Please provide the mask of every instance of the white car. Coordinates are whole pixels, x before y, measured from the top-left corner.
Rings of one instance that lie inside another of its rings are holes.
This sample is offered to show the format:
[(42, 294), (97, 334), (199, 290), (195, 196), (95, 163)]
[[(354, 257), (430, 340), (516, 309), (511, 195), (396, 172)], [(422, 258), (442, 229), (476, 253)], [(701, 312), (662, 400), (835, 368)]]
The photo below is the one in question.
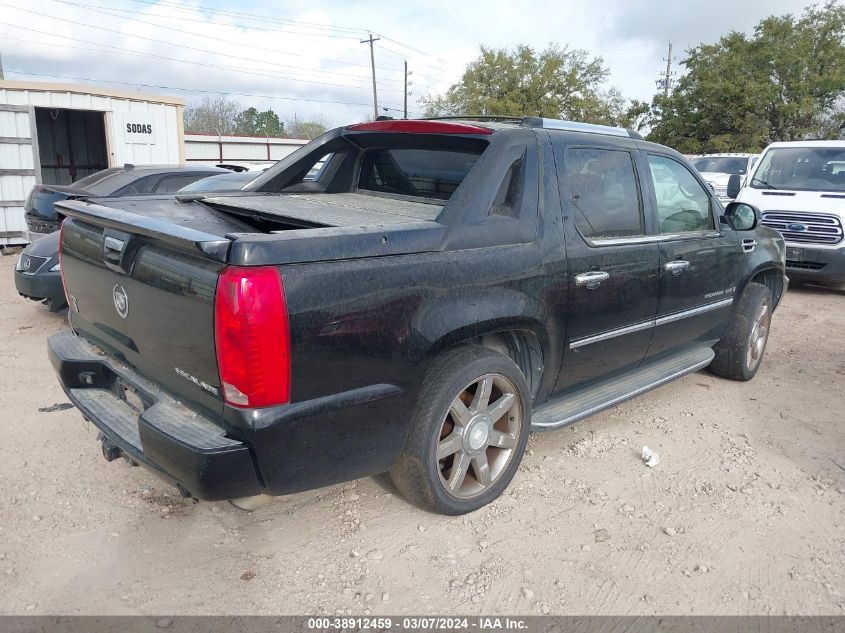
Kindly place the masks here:
[(750, 171), (760, 154), (740, 153), (718, 153), (689, 157), (690, 162), (702, 176), (711, 186), (722, 203), (726, 204), (734, 200), (727, 193), (728, 181), (731, 175), (739, 175), (744, 178)]
[(845, 245), (843, 229), (845, 225), (845, 141), (799, 141), (773, 143), (764, 150), (755, 168), (745, 180), (744, 187), (739, 176), (731, 177), (727, 195), (734, 194), (738, 202), (749, 203), (762, 211), (762, 224), (780, 232), (786, 241), (786, 269), (790, 279), (830, 284), (845, 284)]

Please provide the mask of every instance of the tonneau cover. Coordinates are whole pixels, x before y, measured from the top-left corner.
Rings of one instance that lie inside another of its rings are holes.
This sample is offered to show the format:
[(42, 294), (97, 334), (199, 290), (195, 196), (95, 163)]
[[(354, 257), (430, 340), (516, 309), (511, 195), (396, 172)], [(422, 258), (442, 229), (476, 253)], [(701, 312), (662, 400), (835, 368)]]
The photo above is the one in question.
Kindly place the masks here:
[(357, 193), (312, 193), (292, 194), (206, 197), (203, 201), (207, 204), (263, 213), (320, 225), (340, 227), (381, 226), (423, 221), (434, 221), (443, 209), (443, 205)]

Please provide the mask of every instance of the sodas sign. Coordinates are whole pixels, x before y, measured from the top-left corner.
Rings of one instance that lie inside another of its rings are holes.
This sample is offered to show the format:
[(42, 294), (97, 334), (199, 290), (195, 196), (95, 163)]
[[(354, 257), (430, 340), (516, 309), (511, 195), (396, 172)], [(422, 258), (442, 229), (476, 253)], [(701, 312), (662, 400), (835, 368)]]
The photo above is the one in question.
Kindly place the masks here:
[(151, 117), (135, 115), (130, 115), (125, 117), (124, 122), (124, 134), (125, 142), (132, 144), (155, 144), (155, 131), (156, 125)]

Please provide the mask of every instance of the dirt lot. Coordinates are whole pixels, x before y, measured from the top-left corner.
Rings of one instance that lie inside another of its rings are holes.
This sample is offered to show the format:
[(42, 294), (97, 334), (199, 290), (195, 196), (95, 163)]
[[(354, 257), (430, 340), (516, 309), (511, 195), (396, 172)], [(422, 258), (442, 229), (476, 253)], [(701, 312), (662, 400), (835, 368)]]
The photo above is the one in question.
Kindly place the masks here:
[[(565, 430), (532, 436), (520, 473), (502, 499), (468, 517), (449, 518), (421, 512), (395, 495), (386, 479), (368, 479), (283, 498), (249, 515), (224, 503), (192, 503), (140, 468), (102, 460), (94, 431), (75, 410), (38, 411), (65, 400), (46, 359), (45, 338), (65, 327), (65, 319), (17, 296), (12, 281), (13, 257), (0, 257), (0, 401), (3, 429), (0, 464), (0, 614), (30, 614), (462, 613), (649, 614), (844, 614), (845, 608), (845, 418), (842, 407), (845, 382), (845, 297), (842, 292), (793, 288), (776, 315), (764, 365), (755, 380), (741, 385), (700, 372)], [(644, 444), (656, 449), (663, 461), (651, 470), (638, 457)]]

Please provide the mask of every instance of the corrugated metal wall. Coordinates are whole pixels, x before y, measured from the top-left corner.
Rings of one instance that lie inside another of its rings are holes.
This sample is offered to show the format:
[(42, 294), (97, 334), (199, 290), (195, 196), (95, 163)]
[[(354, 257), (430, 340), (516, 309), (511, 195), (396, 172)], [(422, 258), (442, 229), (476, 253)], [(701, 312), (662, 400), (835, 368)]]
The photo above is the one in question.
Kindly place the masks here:
[(16, 244), (22, 241), (20, 234), (26, 229), (23, 215), (25, 199), (36, 180), (30, 126), (30, 115), (28, 107), (18, 104), (7, 104), (0, 97), (0, 245)]
[(214, 164), (223, 161), (277, 161), (295, 151), (309, 141), (300, 139), (251, 137), (235, 136), (213, 136), (189, 134), (185, 136), (185, 153), (186, 161), (209, 164)]

